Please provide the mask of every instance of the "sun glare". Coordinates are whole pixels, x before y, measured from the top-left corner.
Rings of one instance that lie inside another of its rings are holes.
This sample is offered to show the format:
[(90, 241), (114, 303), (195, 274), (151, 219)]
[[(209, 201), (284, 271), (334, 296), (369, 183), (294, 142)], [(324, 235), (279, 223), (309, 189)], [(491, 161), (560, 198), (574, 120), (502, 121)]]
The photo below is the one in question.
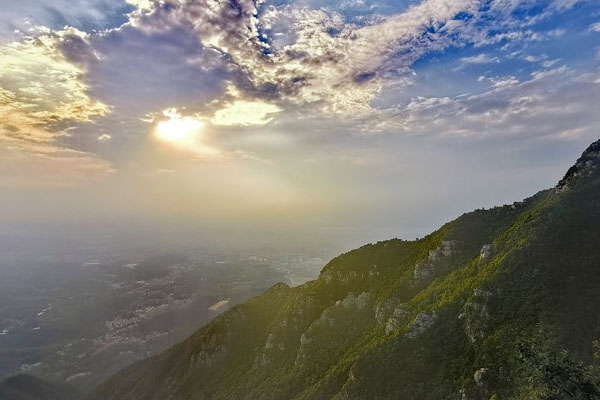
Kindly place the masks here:
[(205, 124), (191, 117), (183, 117), (176, 115), (167, 120), (161, 121), (156, 125), (155, 133), (155, 137), (160, 140), (178, 146), (186, 146), (193, 145), (200, 137)]
[(191, 116), (183, 116), (174, 109), (168, 109), (163, 112), (163, 115), (168, 118), (157, 123), (154, 130), (154, 135), (157, 140), (168, 144), (177, 149), (189, 151), (204, 155), (214, 155), (219, 152), (203, 143), (205, 124), (200, 120)]

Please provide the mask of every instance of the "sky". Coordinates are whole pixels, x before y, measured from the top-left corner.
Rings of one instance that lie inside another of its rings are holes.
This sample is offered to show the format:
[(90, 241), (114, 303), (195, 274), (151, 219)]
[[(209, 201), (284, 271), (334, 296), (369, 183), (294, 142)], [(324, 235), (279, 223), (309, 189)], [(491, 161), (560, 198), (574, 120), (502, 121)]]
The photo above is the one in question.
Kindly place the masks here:
[(587, 145), (598, 138), (600, 87), (600, 4), (595, 0), (167, 0), (0, 0), (0, 222), (5, 232), (24, 227), (61, 226), (112, 227), (163, 230), (174, 238), (195, 231), (213, 232), (215, 241), (234, 235), (247, 241), (337, 239), (343, 247), (391, 237), (411, 238), (422, 236), (466, 211), (514, 202), (555, 184)]

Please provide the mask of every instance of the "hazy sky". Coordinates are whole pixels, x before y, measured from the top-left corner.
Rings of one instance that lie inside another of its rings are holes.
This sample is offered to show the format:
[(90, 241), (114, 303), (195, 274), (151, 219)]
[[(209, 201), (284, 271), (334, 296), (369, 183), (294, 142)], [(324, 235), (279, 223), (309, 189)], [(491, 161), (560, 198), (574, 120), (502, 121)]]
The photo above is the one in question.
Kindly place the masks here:
[(0, 0), (0, 224), (11, 226), (51, 222), (131, 224), (137, 221), (192, 226), (232, 226), (242, 230), (280, 232), (291, 237), (354, 232), (360, 240), (420, 236), (465, 211), (514, 201), (554, 184), (589, 143), (600, 136), (600, 5), (597, 0), (297, 0), (165, 0)]

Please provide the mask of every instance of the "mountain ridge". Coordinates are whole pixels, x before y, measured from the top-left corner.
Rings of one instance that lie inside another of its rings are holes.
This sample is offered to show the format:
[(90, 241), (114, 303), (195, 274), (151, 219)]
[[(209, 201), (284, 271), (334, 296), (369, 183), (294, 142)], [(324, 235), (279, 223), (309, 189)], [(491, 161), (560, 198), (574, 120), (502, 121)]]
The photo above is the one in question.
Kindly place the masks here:
[(363, 246), (334, 258), (323, 269), (318, 279), (294, 289), (281, 284), (220, 316), (185, 341), (155, 357), (133, 364), (95, 389), (88, 398), (93, 400), (126, 399), (441, 399), (518, 399), (599, 398), (597, 357), (600, 334), (600, 249), (600, 172), (600, 140), (590, 145), (554, 189), (545, 190), (519, 203), (465, 213), (424, 238), (414, 241), (394, 239)]

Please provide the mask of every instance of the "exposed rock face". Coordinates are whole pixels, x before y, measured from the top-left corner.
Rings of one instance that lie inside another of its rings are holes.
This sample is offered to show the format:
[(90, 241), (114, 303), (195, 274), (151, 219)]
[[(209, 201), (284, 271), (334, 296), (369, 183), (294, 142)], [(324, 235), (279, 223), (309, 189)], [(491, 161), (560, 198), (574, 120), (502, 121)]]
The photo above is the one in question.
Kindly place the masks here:
[(487, 323), (490, 317), (487, 305), (488, 300), (491, 296), (490, 292), (479, 289), (475, 289), (474, 294), (470, 301), (466, 302), (463, 307), (463, 311), (458, 318), (462, 320), (464, 324), (464, 330), (466, 335), (472, 343), (482, 339), (485, 337), (485, 332), (487, 327)]
[(481, 368), (476, 371), (475, 372), (473, 377), (475, 382), (478, 386), (483, 386), (485, 381), (485, 379), (488, 373), (488, 369), (486, 368)]
[(438, 247), (429, 251), (427, 260), (425, 262), (417, 263), (413, 271), (413, 277), (415, 281), (419, 281), (431, 276), (435, 273), (435, 267), (437, 263), (451, 256), (455, 253), (459, 243), (459, 241), (453, 240), (449, 240), (445, 241), (442, 241)]
[[(336, 302), (336, 304), (324, 310), (319, 318), (313, 322), (305, 332), (300, 336), (300, 346), (296, 358), (295, 365), (302, 364), (305, 360), (318, 357), (322, 347), (316, 347), (312, 344), (319, 342), (316, 338), (330, 337), (335, 338), (339, 337), (339, 332), (342, 331), (347, 335), (351, 335), (353, 329), (360, 330), (360, 324), (374, 324), (374, 315), (372, 303), (372, 294), (365, 292), (358, 295), (350, 292), (343, 300)], [(335, 349), (336, 343), (329, 343)]]
[(224, 329), (219, 333), (215, 333), (205, 336), (203, 341), (197, 347), (197, 351), (192, 354), (190, 358), (190, 368), (194, 368), (200, 366), (210, 368), (224, 359), (228, 353), (232, 335), (232, 322), (236, 320), (241, 321), (245, 319), (244, 313), (238, 310), (231, 310), (229, 313), (221, 317), (220, 321)]
[(385, 332), (389, 334), (405, 325), (409, 321), (410, 313), (408, 309), (407, 304), (392, 298), (393, 299), (388, 299), (378, 304), (375, 308), (375, 318), (377, 323), (385, 325)]
[(408, 310), (404, 306), (400, 306), (394, 310), (392, 314), (386, 323), (386, 327), (385, 330), (387, 334), (399, 328), (405, 324), (410, 315)]
[(498, 400), (497, 395), (490, 392), (488, 385), (490, 376), (490, 370), (487, 368), (478, 368), (473, 374), (474, 386), (469, 385), (460, 389), (458, 398), (461, 400)]
[(417, 264), (415, 267), (413, 272), (413, 276), (415, 280), (421, 280), (430, 276), (434, 274), (434, 269), (433, 264), (425, 262), (427, 263)]
[(574, 186), (579, 181), (591, 176), (597, 176), (598, 171), (600, 168), (600, 139), (590, 145), (582, 155), (576, 162), (567, 172), (562, 180), (558, 184), (556, 188), (559, 191), (567, 190)]
[(264, 367), (270, 364), (271, 363), (271, 359), (264, 353), (258, 355), (254, 362), (253, 367), (253, 368), (257, 368)]
[(351, 293), (341, 302), (341, 306), (348, 308), (351, 307), (356, 307), (359, 311), (364, 309), (370, 304), (371, 296), (368, 292), (364, 292), (357, 296)]
[(225, 358), (227, 352), (227, 348), (223, 345), (219, 345), (212, 343), (205, 350), (204, 348), (192, 356), (190, 361), (193, 368), (199, 365), (209, 368)]
[(304, 329), (302, 321), (305, 314), (313, 314), (318, 306), (316, 300), (311, 296), (307, 296), (294, 304), (294, 308), (290, 310), (287, 316), (274, 325), (269, 333), (263, 346), (255, 358), (253, 366), (254, 369), (271, 366), (291, 347), (295, 345), (289, 342), (290, 338), (300, 338), (300, 341), (309, 340), (307, 337), (302, 338), (301, 336)]
[(479, 263), (482, 263), (488, 261), (492, 258), (493, 252), (493, 245), (491, 244), (484, 244), (481, 249), (480, 252), (480, 258)]
[(375, 308), (375, 317), (376, 321), (380, 324), (384, 324), (392, 314), (394, 310), (397, 302), (392, 299), (388, 299), (384, 301), (377, 304)]
[(265, 344), (265, 349), (268, 350), (273, 348), (274, 346), (273, 341), (274, 343), (274, 335), (273, 333), (269, 334), (269, 335)]
[(333, 282), (337, 282), (342, 284), (346, 284), (352, 280), (357, 279), (360, 275), (355, 271), (349, 271), (344, 273), (338, 270), (336, 271), (327, 271), (322, 274), (322, 279), (324, 279), (328, 284)]
[(458, 241), (454, 240), (449, 240), (445, 241), (442, 241), (440, 245), (435, 249), (429, 251), (429, 261), (436, 261), (444, 257), (448, 257), (452, 255), (458, 244)]
[(262, 352), (258, 354), (254, 361), (253, 368), (257, 368), (264, 367), (271, 364), (273, 358), (277, 356), (277, 353), (285, 351), (285, 344), (281, 341), (272, 333), (270, 333), (265, 344), (264, 348)]
[(369, 271), (369, 276), (372, 277), (379, 276), (380, 274), (380, 272), (378, 270), (377, 265), (373, 265)]
[(434, 311), (430, 313), (420, 313), (416, 316), (415, 320), (408, 325), (408, 331), (405, 336), (409, 338), (414, 338), (428, 329), (434, 324), (437, 319), (437, 315)]

